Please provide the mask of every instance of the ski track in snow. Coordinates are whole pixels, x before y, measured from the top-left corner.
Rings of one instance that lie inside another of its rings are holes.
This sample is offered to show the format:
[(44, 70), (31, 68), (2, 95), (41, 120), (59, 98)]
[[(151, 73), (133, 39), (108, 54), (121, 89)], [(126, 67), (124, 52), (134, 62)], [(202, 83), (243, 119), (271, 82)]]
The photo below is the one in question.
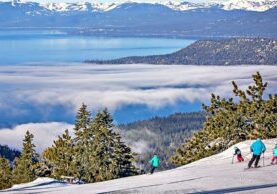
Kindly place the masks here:
[[(233, 147), (221, 153), (171, 170), (154, 173), (153, 175), (143, 175), (124, 178), (98, 183), (81, 185), (72, 185), (59, 183), (48, 178), (41, 178), (33, 182), (25, 184), (17, 185), (13, 188), (0, 192), (0, 193), (15, 194), (32, 194), (43, 193), (58, 194), (62, 193), (73, 194), (111, 193), (268, 193), (277, 194), (277, 165), (269, 166), (271, 160), (273, 146), (277, 143), (277, 139), (272, 139), (270, 140), (265, 140), (264, 142), (267, 148), (264, 161), (265, 167), (251, 170), (244, 170), (248, 162), (252, 155), (249, 150), (249, 146), (254, 141), (247, 141), (237, 144), (237, 145), (242, 151), (245, 161), (241, 163), (236, 162), (236, 158), (234, 158), (234, 164), (230, 163), (232, 162)], [(263, 166), (263, 160), (262, 156), (259, 165)]]

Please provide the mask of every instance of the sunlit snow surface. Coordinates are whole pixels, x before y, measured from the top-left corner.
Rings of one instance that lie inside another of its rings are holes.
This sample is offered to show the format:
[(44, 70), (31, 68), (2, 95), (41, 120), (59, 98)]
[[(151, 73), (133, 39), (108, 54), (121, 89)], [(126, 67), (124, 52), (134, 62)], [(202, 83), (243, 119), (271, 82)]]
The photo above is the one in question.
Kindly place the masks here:
[[(111, 193), (277, 193), (277, 183), (276, 176), (277, 165), (269, 166), (273, 147), (277, 141), (277, 139), (264, 140), (267, 148), (264, 161), (265, 167), (257, 169), (244, 170), (251, 155), (249, 151), (249, 146), (254, 141), (248, 141), (240, 143), (237, 146), (241, 149), (246, 161), (242, 163), (236, 163), (232, 164), (233, 147), (222, 153), (175, 169), (156, 173), (152, 175), (144, 175), (125, 178), (98, 183), (81, 185), (58, 185), (50, 183), (48, 186), (37, 186), (35, 185), (27, 187), (22, 186), (21, 189), (18, 185), (16, 189), (11, 189), (4, 193), (65, 193), (72, 194)], [(261, 158), (260, 165), (263, 166), (263, 158)], [(47, 178), (45, 182), (49, 181)]]

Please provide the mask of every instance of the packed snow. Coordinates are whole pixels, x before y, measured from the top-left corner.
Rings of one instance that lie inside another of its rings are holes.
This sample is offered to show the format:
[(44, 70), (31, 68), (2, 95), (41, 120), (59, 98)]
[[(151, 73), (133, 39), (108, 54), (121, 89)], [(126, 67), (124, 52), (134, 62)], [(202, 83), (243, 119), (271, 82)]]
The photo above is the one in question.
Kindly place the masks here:
[(10, 190), (14, 191), (18, 191), (20, 192), (22, 190), (26, 191), (27, 190), (35, 190), (36, 188), (43, 189), (41, 188), (46, 189), (53, 187), (60, 187), (67, 186), (68, 184), (64, 182), (51, 178), (43, 177), (45, 178), (38, 178), (35, 180), (31, 182), (27, 183), (13, 185), (11, 189)]
[(277, 183), (276, 176), (277, 165), (270, 165), (273, 146), (277, 143), (277, 139), (272, 139), (268, 140), (263, 140), (267, 148), (264, 159), (262, 157), (260, 161), (261, 168), (245, 170), (247, 163), (251, 157), (249, 149), (250, 146), (253, 141), (246, 141), (235, 145), (240, 148), (245, 159), (245, 162), (239, 163), (234, 157), (234, 162), (232, 165), (232, 159), (234, 150), (234, 146), (221, 153), (192, 163), (175, 169), (155, 173), (152, 175), (143, 175), (124, 178), (103, 182), (83, 185), (73, 185), (58, 183), (52, 179), (44, 178), (46, 179), (41, 178), (31, 183), (18, 185), (10, 189), (4, 191), (4, 193), (21, 193), (51, 193), (55, 194), (64, 193), (70, 194), (103, 193), (107, 192), (114, 193), (272, 193), (276, 193), (277, 189)]

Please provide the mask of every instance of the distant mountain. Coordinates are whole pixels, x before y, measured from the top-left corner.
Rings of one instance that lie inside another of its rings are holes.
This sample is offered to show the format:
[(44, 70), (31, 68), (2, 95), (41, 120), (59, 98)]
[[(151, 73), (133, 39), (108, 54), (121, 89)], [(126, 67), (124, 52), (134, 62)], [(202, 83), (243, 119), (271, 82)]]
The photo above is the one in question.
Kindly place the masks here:
[(67, 3), (46, 3), (42, 4), (33, 2), (24, 2), (15, 0), (11, 2), (0, 2), (0, 28), (4, 29), (9, 28), (59, 28), (69, 33), (87, 35), (110, 36), (166, 36), (198, 38), (205, 37), (228, 37), (232, 36), (277, 37), (277, 1), (271, 0), (233, 0), (222, 3), (218, 2), (210, 3), (167, 2), (159, 3), (138, 3), (134, 2), (112, 3), (91, 3), (87, 2)]
[(176, 52), (171, 54), (161, 55), (148, 56), (136, 57), (128, 57), (119, 59), (104, 61), (86, 61), (91, 63), (106, 64), (136, 64), (140, 63), (149, 64), (180, 64), (187, 65), (191, 64), (196, 65), (235, 65), (252, 64), (261, 65), (265, 64), (272, 65), (277, 65), (277, 40), (272, 39), (256, 38), (251, 39), (249, 38), (231, 38), (233, 39), (213, 40), (203, 40), (197, 41), (189, 46)]
[[(149, 0), (147, 4), (158, 5), (162, 5), (167, 7), (173, 10), (180, 11), (185, 11), (189, 10), (216, 7), (227, 10), (241, 10), (256, 11), (260, 12), (262, 11), (266, 11), (273, 8), (277, 6), (277, 0), (229, 0), (227, 1), (212, 1), (204, 3), (181, 2), (177, 1), (157, 1), (149, 2)], [(38, 5), (50, 11), (61, 12), (86, 11), (97, 12), (104, 12), (119, 8), (125, 4), (145, 4), (140, 1), (129, 1), (125, 0), (127, 1), (122, 1), (117, 3), (113, 3), (105, 2), (107, 3), (93, 2), (94, 3), (84, 1), (69, 3), (65, 3), (61, 2), (57, 3), (41, 3)], [(27, 5), (30, 4), (37, 4), (32, 2), (19, 0), (14, 0), (7, 3), (10, 4), (14, 7)]]

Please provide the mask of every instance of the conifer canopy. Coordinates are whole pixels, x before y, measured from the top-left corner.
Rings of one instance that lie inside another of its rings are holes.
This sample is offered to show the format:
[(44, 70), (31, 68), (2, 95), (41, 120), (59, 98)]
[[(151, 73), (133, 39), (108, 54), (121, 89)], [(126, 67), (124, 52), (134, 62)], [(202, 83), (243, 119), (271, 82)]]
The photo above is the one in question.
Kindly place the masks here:
[(223, 98), (214, 94), (211, 95), (210, 106), (203, 105), (207, 117), (202, 130), (194, 134), (191, 139), (187, 140), (181, 147), (177, 149), (175, 156), (172, 157), (172, 161), (176, 164), (186, 164), (194, 161), (220, 152), (241, 141), (257, 138), (273, 138), (277, 137), (277, 94), (270, 94), (266, 98), (264, 94), (266, 88), (268, 84), (263, 82), (262, 76), (258, 72), (252, 76), (253, 78), (254, 84), (249, 86), (246, 90), (240, 89), (235, 81), (232, 81), (234, 97), (228, 98)]

